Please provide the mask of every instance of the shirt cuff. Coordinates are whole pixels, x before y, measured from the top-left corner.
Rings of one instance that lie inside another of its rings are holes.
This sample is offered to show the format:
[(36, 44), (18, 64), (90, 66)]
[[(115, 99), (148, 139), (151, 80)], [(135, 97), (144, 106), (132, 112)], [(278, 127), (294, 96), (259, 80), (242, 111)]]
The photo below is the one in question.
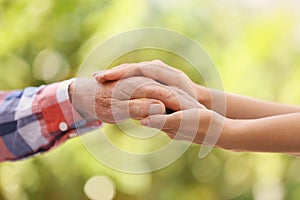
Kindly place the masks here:
[(97, 128), (102, 124), (101, 121), (96, 120), (92, 121), (86, 121), (79, 113), (74, 107), (71, 101), (69, 94), (69, 88), (71, 83), (75, 81), (75, 78), (61, 82), (58, 88), (57, 93), (57, 99), (61, 102), (66, 102), (60, 104), (60, 107), (64, 113), (64, 111), (68, 112), (68, 110), (72, 110), (72, 115), (64, 115), (66, 120), (65, 122), (60, 122), (59, 127), (60, 131), (65, 131), (71, 128), (72, 129), (77, 129), (79, 134), (80, 133), (84, 133), (90, 130)]
[(91, 122), (87, 122), (76, 110), (73, 106), (70, 99), (69, 94), (69, 85), (76, 79), (70, 79), (62, 82), (49, 85), (44, 88), (43, 93), (41, 100), (41, 105), (42, 111), (47, 128), (47, 130), (50, 134), (52, 136), (60, 138), (61, 137), (65, 138), (64, 140), (69, 137), (72, 137), (78, 134), (84, 133), (100, 127), (102, 123), (97, 120)]

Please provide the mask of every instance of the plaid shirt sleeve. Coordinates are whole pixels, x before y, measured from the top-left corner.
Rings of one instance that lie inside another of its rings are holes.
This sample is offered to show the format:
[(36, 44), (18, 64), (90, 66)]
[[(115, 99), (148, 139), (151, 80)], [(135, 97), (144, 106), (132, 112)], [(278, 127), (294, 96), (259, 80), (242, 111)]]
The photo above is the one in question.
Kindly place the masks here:
[(11, 160), (15, 160), (30, 156), (38, 153), (46, 151), (64, 142), (69, 138), (79, 132), (83, 133), (99, 127), (102, 123), (98, 121), (87, 122), (79, 115), (73, 107), (68, 95), (68, 87), (72, 80), (65, 81), (45, 86), (24, 88), (24, 90), (12, 91), (0, 91), (0, 161)]

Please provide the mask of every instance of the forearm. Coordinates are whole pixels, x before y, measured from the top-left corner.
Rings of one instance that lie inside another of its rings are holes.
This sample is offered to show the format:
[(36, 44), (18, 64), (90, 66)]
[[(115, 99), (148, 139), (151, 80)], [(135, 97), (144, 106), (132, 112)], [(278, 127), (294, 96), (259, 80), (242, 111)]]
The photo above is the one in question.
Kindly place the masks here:
[(250, 120), (231, 120), (229, 125), (225, 126), (223, 132), (223, 140), (219, 141), (222, 148), (239, 151), (266, 152), (293, 153), (300, 153), (300, 122), (300, 113), (294, 113), (292, 114), (288, 114), (258, 119)]
[[(300, 112), (300, 106), (293, 106), (270, 102), (257, 99), (240, 95), (225, 92), (216, 90), (209, 89), (201, 86), (196, 86), (196, 89), (199, 102), (205, 105), (208, 109), (212, 109), (221, 114), (224, 114), (219, 112), (220, 106), (225, 104), (226, 112), (226, 117), (234, 119), (255, 119), (272, 116)], [(212, 107), (212, 98), (214, 103)], [(226, 102), (220, 102), (224, 100)]]

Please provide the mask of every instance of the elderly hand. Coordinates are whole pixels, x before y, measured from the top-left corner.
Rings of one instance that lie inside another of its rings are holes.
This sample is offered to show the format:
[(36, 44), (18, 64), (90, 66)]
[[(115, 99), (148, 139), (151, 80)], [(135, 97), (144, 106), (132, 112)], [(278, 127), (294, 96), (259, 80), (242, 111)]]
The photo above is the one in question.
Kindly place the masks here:
[(72, 102), (75, 108), (87, 119), (98, 119), (104, 122), (111, 123), (118, 123), (128, 118), (141, 119), (151, 115), (165, 113), (165, 108), (166, 108), (176, 111), (197, 108), (205, 108), (202, 105), (183, 91), (174, 87), (168, 87), (157, 82), (149, 78), (143, 77), (129, 77), (131, 78), (122, 79), (118, 81), (112, 81), (103, 83), (99, 83), (92, 79), (78, 79), (70, 85), (70, 95), (72, 98)]
[(193, 97), (198, 98), (197, 91), (199, 86), (191, 81), (187, 75), (181, 71), (171, 67), (159, 60), (153, 60), (155, 61), (137, 63), (125, 64), (116, 67), (111, 69), (104, 72), (96, 72), (94, 75), (97, 81), (103, 83), (107, 81), (113, 81), (118, 80), (124, 78), (135, 76), (143, 76), (148, 77), (166, 85), (170, 86), (174, 86), (184, 91)]
[[(205, 140), (206, 144), (210, 143), (214, 146), (216, 141), (219, 137), (219, 133), (223, 130), (223, 122), (229, 123), (230, 119), (225, 118), (221, 115), (211, 110), (205, 109), (188, 109), (180, 111), (167, 115), (152, 115), (141, 120), (142, 125), (161, 130), (168, 134), (171, 138), (181, 140), (186, 140), (202, 144)], [(193, 97), (202, 103), (201, 100), (205, 95), (209, 96), (208, 91), (200, 88), (205, 88), (192, 82), (188, 77), (188, 76), (181, 71), (173, 68), (158, 60), (153, 60), (155, 61), (128, 64), (124, 64), (103, 72), (95, 73), (94, 76), (97, 81), (103, 83), (110, 81), (136, 76), (142, 76), (151, 78), (159, 82), (169, 86), (179, 88)], [(214, 138), (214, 134), (217, 134)], [(190, 100), (190, 98), (185, 100)]]

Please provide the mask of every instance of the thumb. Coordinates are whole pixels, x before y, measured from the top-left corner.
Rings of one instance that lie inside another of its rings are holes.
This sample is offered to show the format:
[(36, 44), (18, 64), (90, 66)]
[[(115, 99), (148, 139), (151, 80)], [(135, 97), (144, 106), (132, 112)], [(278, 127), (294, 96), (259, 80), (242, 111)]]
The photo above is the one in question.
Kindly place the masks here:
[(120, 101), (115, 101), (112, 103), (111, 110), (112, 115), (110, 121), (112, 123), (119, 123), (123, 121), (131, 118), (136, 119), (142, 119), (152, 114), (163, 114), (165, 111), (165, 107), (163, 103), (157, 100), (153, 99), (132, 99), (134, 100)]
[(171, 115), (152, 115), (148, 117), (141, 120), (141, 125), (146, 126), (152, 128), (160, 129), (161, 130), (168, 129), (171, 128), (167, 126), (170, 126), (170, 120), (168, 120), (168, 117)]
[(129, 100), (129, 111), (131, 118), (137, 119), (141, 119), (151, 115), (163, 114), (165, 111), (165, 107), (163, 103), (161, 101), (153, 99), (132, 99), (134, 100)]

